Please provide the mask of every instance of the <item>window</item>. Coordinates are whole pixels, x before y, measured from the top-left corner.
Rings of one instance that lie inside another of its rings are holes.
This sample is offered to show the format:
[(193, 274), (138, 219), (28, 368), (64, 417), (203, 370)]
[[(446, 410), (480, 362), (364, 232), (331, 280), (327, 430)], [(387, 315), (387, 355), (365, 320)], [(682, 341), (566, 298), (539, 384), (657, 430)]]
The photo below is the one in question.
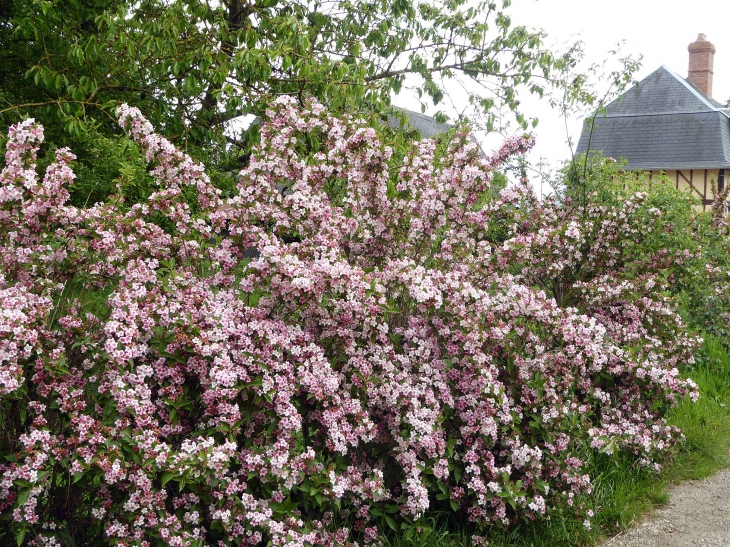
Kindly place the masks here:
[(725, 169), (719, 169), (717, 189), (718, 187), (718, 193), (723, 191), (724, 189), (725, 177)]

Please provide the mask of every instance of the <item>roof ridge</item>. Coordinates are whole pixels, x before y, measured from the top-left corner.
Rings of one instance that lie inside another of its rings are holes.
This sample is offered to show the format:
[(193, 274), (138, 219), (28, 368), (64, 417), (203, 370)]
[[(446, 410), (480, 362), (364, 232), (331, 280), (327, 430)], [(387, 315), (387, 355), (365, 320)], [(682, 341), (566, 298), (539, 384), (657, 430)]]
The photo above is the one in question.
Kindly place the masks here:
[(689, 83), (689, 82), (670, 69), (665, 65), (660, 66), (665, 70), (683, 85), (710, 108), (714, 111), (720, 110), (711, 102), (712, 99)]

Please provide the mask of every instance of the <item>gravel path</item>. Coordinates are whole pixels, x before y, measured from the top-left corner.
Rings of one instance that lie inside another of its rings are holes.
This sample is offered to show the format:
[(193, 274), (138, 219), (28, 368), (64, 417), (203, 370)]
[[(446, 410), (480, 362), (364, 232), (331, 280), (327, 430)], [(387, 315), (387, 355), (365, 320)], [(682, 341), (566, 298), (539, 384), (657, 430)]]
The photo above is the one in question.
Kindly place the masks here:
[(602, 547), (678, 547), (707, 546), (730, 547), (730, 469), (726, 469), (704, 480), (687, 481), (669, 489), (669, 505), (660, 508), (630, 529), (602, 544)]

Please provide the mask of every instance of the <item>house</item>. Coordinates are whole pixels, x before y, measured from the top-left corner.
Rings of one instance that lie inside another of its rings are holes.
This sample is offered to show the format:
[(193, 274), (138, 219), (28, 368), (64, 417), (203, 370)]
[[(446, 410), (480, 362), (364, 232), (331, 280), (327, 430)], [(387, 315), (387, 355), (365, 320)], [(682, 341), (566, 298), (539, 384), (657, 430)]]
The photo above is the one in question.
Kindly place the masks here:
[(646, 171), (651, 176), (664, 173), (674, 182), (677, 188), (687, 188), (700, 199), (704, 209), (712, 203), (711, 181), (716, 181), (720, 191), (724, 187), (730, 163), (730, 110), (712, 98), (715, 47), (701, 33), (697, 40), (689, 45), (689, 63), (688, 78), (683, 78), (663, 65), (608, 105), (605, 109), (586, 121), (577, 148), (578, 153), (602, 151), (603, 156), (626, 160), (625, 170)]

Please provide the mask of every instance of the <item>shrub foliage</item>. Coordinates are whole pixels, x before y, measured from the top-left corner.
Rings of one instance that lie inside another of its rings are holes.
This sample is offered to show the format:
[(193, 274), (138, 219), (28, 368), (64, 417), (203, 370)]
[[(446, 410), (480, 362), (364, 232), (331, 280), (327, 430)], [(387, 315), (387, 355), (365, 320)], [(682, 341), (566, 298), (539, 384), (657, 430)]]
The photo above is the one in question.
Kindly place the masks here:
[(632, 252), (646, 224), (661, 219), (640, 193), (617, 205), (584, 209), (537, 202), (526, 183), (505, 190), (484, 204), (492, 176), (506, 160), (530, 147), (530, 139), (510, 139), (493, 157), (483, 157), (462, 133), (443, 150), (424, 139), (399, 159), (362, 120), (332, 117), (316, 102), (299, 109), (286, 97), (273, 104), (248, 167), (241, 172), (236, 197), (223, 201), (201, 167), (158, 135), (137, 109), (123, 106), (118, 121), (148, 160), (156, 188), (146, 201), (127, 208), (119, 195), (85, 210), (67, 204), (73, 154), (62, 148), (41, 180), (34, 169), (43, 129), (30, 120), (11, 128), (0, 190), (1, 301), (0, 332), (0, 540), (40, 545), (111, 543), (122, 545), (338, 545), (374, 542), (390, 529), (415, 530), (423, 513), (437, 508), (480, 526), (503, 525), (569, 508), (582, 512), (580, 497), (592, 489), (584, 458), (587, 449), (634, 451), (649, 466), (681, 435), (661, 418), (678, 396), (697, 393), (694, 384), (677, 373), (696, 345), (663, 293), (661, 256), (639, 264)]

